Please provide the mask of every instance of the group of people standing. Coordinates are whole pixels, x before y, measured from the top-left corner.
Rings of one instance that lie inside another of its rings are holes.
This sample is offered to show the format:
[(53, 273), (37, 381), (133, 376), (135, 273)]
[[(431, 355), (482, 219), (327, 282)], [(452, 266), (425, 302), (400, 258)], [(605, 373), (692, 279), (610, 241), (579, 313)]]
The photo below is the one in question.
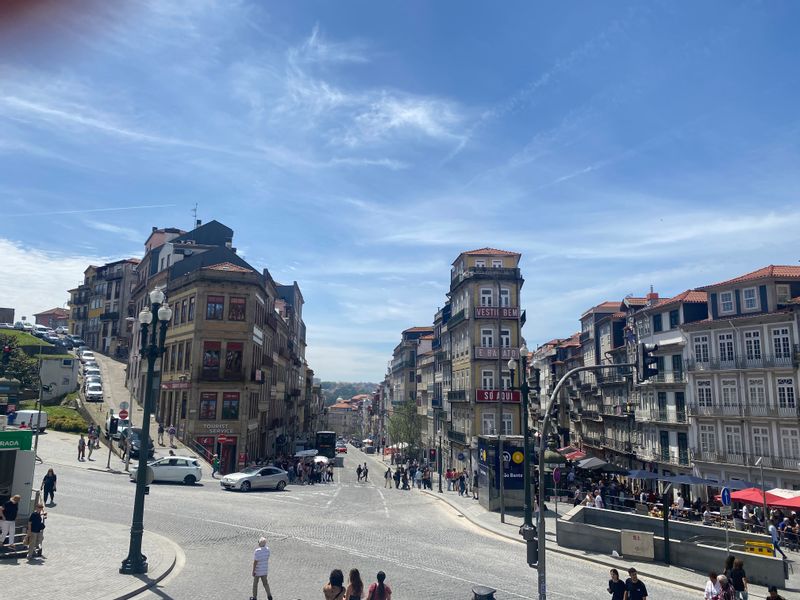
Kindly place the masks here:
[(168, 428), (164, 428), (163, 423), (159, 422), (157, 430), (157, 439), (160, 446), (164, 446), (164, 434), (167, 433), (169, 438), (169, 446), (172, 448), (177, 448), (174, 442), (177, 431), (174, 425), (170, 424)]
[(385, 583), (386, 576), (383, 571), (379, 571), (376, 576), (376, 582), (371, 584), (365, 594), (364, 586), (359, 569), (350, 569), (347, 586), (344, 585), (344, 574), (339, 568), (331, 571), (328, 582), (323, 588), (324, 600), (391, 600), (392, 591), (389, 585)]
[(78, 458), (77, 456), (78, 461), (90, 460), (94, 449), (100, 449), (100, 436), (101, 434), (100, 425), (90, 425), (86, 434), (81, 433), (77, 444)]

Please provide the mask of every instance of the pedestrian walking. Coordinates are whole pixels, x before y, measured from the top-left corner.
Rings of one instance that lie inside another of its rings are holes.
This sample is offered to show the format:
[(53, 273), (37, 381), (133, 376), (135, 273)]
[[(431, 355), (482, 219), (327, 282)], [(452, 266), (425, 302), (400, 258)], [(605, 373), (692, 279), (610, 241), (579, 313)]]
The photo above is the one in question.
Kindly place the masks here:
[(391, 489), (392, 487), (392, 474), (391, 467), (387, 467), (387, 469), (384, 475), (385, 481), (385, 483), (384, 487), (387, 488), (387, 487)]
[(49, 495), (51, 505), (54, 504), (54, 495), (56, 488), (57, 477), (52, 468), (49, 468), (46, 474), (43, 478), (40, 488), (43, 492), (44, 496), (44, 503), (47, 504), (47, 499)]
[(394, 474), (395, 489), (400, 491), (401, 487), (400, 482), (401, 482), (402, 472), (402, 467), (398, 466), (395, 471)]
[(267, 545), (267, 541), (265, 537), (261, 537), (258, 542), (258, 546), (254, 552), (252, 572), (253, 579), (252, 588), (252, 595), (250, 600), (257, 600), (259, 580), (261, 582), (267, 595), (268, 600), (272, 600), (271, 592), (268, 581), (268, 564), (271, 552)]
[(368, 592), (367, 600), (391, 600), (392, 591), (388, 584), (385, 583), (386, 574), (382, 571), (379, 571), (376, 576), (377, 582), (370, 585)]
[(217, 454), (214, 454), (212, 458), (212, 478), (216, 478), (215, 475), (220, 472), (220, 462), (219, 458)]
[(159, 445), (164, 446), (164, 434), (165, 430), (162, 422), (158, 421), (158, 428), (157, 432), (158, 440)]
[(41, 548), (43, 540), (43, 532), (45, 528), (44, 520), (47, 518), (47, 514), (44, 510), (44, 505), (38, 502), (33, 513), (29, 517), (26, 536), (28, 545), (27, 560), (31, 561), (38, 548), (41, 557)]
[(347, 600), (362, 600), (363, 596), (364, 586), (358, 569), (354, 568), (349, 571), (349, 583), (347, 587), (345, 596)]
[(409, 490), (409, 484), (408, 473), (404, 468), (402, 475), (402, 489), (405, 490)]
[(87, 442), (87, 446), (88, 450), (87, 459), (91, 461), (94, 448), (94, 430), (92, 429), (89, 434)]
[(776, 527), (774, 521), (769, 523), (768, 532), (771, 537), (772, 543), (774, 548), (773, 552), (773, 556), (776, 556), (776, 552), (780, 552), (781, 556), (785, 559), (787, 559), (787, 557), (780, 547), (780, 538)]
[(644, 582), (638, 579), (638, 574), (635, 568), (630, 568), (628, 572), (630, 577), (625, 581), (626, 590), (624, 600), (647, 600), (647, 590)]
[(474, 471), (473, 478), (473, 483), (472, 487), (473, 495), (473, 499), (479, 500), (479, 478), (478, 471)]
[(360, 482), (362, 478), (362, 467), (360, 463), (359, 463), (356, 470), (358, 482)]
[(466, 495), (466, 475), (463, 471), (459, 477), (458, 481), (459, 489), (459, 495), (462, 496)]
[(625, 595), (626, 588), (625, 583), (621, 580), (617, 569), (613, 568), (610, 571), (610, 577), (607, 590), (611, 596), (611, 600), (623, 600)]
[(706, 583), (704, 593), (704, 600), (720, 600), (719, 596), (720, 594), (720, 586), (717, 573), (714, 570), (709, 573), (709, 578)]
[(18, 512), (19, 504), (21, 497), (20, 495), (14, 495), (0, 507), (0, 545), (6, 547), (6, 538), (8, 538), (8, 545), (14, 546), (15, 542), (16, 520)]
[(176, 447), (174, 442), (176, 434), (176, 428), (171, 423), (167, 431), (169, 438), (169, 444), (171, 448), (175, 448)]
[(725, 561), (724, 567), (721, 573), (725, 575), (729, 580), (731, 577), (731, 573), (735, 561), (735, 557), (733, 555), (729, 555)]
[(368, 467), (366, 461), (363, 466), (363, 471), (362, 469), (363, 477), (364, 481), (367, 482), (368, 480)]
[(331, 570), (329, 577), (329, 581), (323, 588), (323, 592), (325, 600), (345, 600), (346, 589), (343, 585), (344, 581), (344, 576), (342, 571), (338, 569)]
[(718, 577), (718, 582), (720, 590), (720, 593), (718, 597), (719, 600), (734, 600), (735, 596), (735, 591), (728, 578), (728, 577), (721, 573)]
[(735, 600), (748, 600), (748, 583), (746, 573), (743, 566), (743, 559), (735, 558), (729, 578), (735, 591)]
[(81, 432), (78, 444), (78, 460), (81, 461), (85, 460), (86, 441), (83, 434)]

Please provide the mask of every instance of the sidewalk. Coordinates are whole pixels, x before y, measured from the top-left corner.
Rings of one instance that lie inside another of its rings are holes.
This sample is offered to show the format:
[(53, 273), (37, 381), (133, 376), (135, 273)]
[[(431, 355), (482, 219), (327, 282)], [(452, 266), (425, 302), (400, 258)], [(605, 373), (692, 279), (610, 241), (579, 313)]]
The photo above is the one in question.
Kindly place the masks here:
[[(643, 580), (654, 579), (663, 581), (692, 590), (703, 591), (707, 574), (672, 566), (595, 554), (579, 550), (559, 547), (556, 543), (556, 515), (553, 511), (554, 505), (548, 504), (549, 511), (545, 513), (546, 531), (546, 545), (548, 551), (616, 568), (622, 573), (627, 571), (630, 567), (635, 567)], [(523, 520), (521, 512), (516, 511), (506, 511), (505, 523), (500, 523), (500, 514), (486, 510), (471, 495), (463, 497), (456, 492), (446, 492), (446, 483), (442, 482), (444, 491), (441, 495), (437, 491), (438, 482), (434, 481), (434, 491), (419, 490), (449, 505), (475, 525), (493, 533), (524, 544), (518, 532)], [(790, 575), (786, 582), (785, 591), (800, 592), (800, 570), (792, 571), (793, 563), (790, 567)], [(767, 588), (750, 584), (750, 598), (765, 598), (768, 594)], [(563, 514), (573, 507), (570, 505), (558, 504), (559, 514)]]
[(168, 575), (183, 557), (181, 549), (165, 537), (144, 531), (143, 547), (147, 556), (149, 569), (147, 574), (138, 576), (119, 575), (119, 567), (125, 556), (107, 552), (109, 548), (128, 548), (129, 527), (101, 522), (54, 513), (49, 513), (42, 547), (44, 558), (34, 558), (30, 563), (25, 559), (0, 559), (0, 579), (3, 583), (4, 597), (20, 600), (40, 600), (44, 598), (93, 598), (99, 600), (123, 600), (134, 596), (151, 587)]

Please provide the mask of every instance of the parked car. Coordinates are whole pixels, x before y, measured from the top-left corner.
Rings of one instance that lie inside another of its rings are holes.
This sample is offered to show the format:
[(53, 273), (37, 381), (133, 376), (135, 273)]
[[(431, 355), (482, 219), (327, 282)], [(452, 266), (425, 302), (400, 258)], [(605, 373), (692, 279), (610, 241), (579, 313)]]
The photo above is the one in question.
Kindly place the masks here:
[(93, 352), (89, 350), (79, 353), (81, 363), (91, 362), (96, 362), (96, 358)]
[(95, 383), (91, 383), (86, 386), (85, 397), (87, 402), (103, 402), (103, 388), (101, 383)]
[(89, 367), (84, 370), (84, 377), (93, 376), (101, 376), (100, 368), (96, 367)]
[[(195, 458), (178, 456), (161, 458), (148, 464), (153, 469), (154, 477), (153, 481), (172, 482), (181, 482), (187, 485), (193, 485), (202, 478), (202, 469)], [(137, 468), (130, 468), (130, 477), (131, 481), (136, 481)]]
[(77, 348), (86, 347), (86, 343), (83, 339), (78, 336), (66, 336), (70, 338), (72, 342), (74, 347)]
[(247, 492), (253, 489), (258, 489), (271, 488), (279, 491), (284, 489), (288, 482), (288, 476), (287, 472), (279, 468), (272, 466), (250, 467), (238, 472), (226, 475), (221, 479), (220, 484), (224, 489), (233, 489)]
[(43, 341), (45, 341), (52, 344), (56, 344), (60, 345), (61, 341), (60, 337), (54, 334), (47, 333), (42, 337)]
[(55, 345), (63, 348), (66, 350), (71, 350), (75, 347), (71, 339), (67, 337), (62, 337), (57, 340), (57, 342), (54, 342)]
[(88, 375), (84, 377), (83, 384), (84, 392), (88, 385), (92, 383), (97, 383), (102, 384), (102, 377), (99, 375)]
[(68, 328), (65, 326), (60, 326), (56, 328), (55, 331), (58, 334), (67, 334), (68, 332)]
[[(129, 427), (125, 429), (120, 437), (119, 446), (123, 450), (130, 444), (131, 451), (130, 454), (131, 458), (138, 458), (141, 445), (141, 428), (135, 428)], [(154, 455), (154, 446), (152, 438), (150, 438), (149, 443), (148, 458), (152, 458)]]
[(30, 332), (34, 327), (34, 325), (26, 321), (17, 321), (14, 325), (14, 329), (26, 331)]
[(0, 329), (15, 329), (14, 324), (8, 323), (0, 323)]

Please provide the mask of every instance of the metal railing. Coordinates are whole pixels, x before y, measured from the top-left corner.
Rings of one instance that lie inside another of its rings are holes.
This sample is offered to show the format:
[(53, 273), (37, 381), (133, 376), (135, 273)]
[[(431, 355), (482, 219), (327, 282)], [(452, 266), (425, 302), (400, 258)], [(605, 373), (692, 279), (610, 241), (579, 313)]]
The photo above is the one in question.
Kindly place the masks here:
[(761, 368), (790, 367), (797, 365), (798, 345), (794, 345), (792, 352), (777, 354), (744, 354), (737, 353), (723, 357), (711, 356), (706, 362), (692, 357), (687, 362), (687, 368), (691, 371), (726, 370), (756, 369)]

